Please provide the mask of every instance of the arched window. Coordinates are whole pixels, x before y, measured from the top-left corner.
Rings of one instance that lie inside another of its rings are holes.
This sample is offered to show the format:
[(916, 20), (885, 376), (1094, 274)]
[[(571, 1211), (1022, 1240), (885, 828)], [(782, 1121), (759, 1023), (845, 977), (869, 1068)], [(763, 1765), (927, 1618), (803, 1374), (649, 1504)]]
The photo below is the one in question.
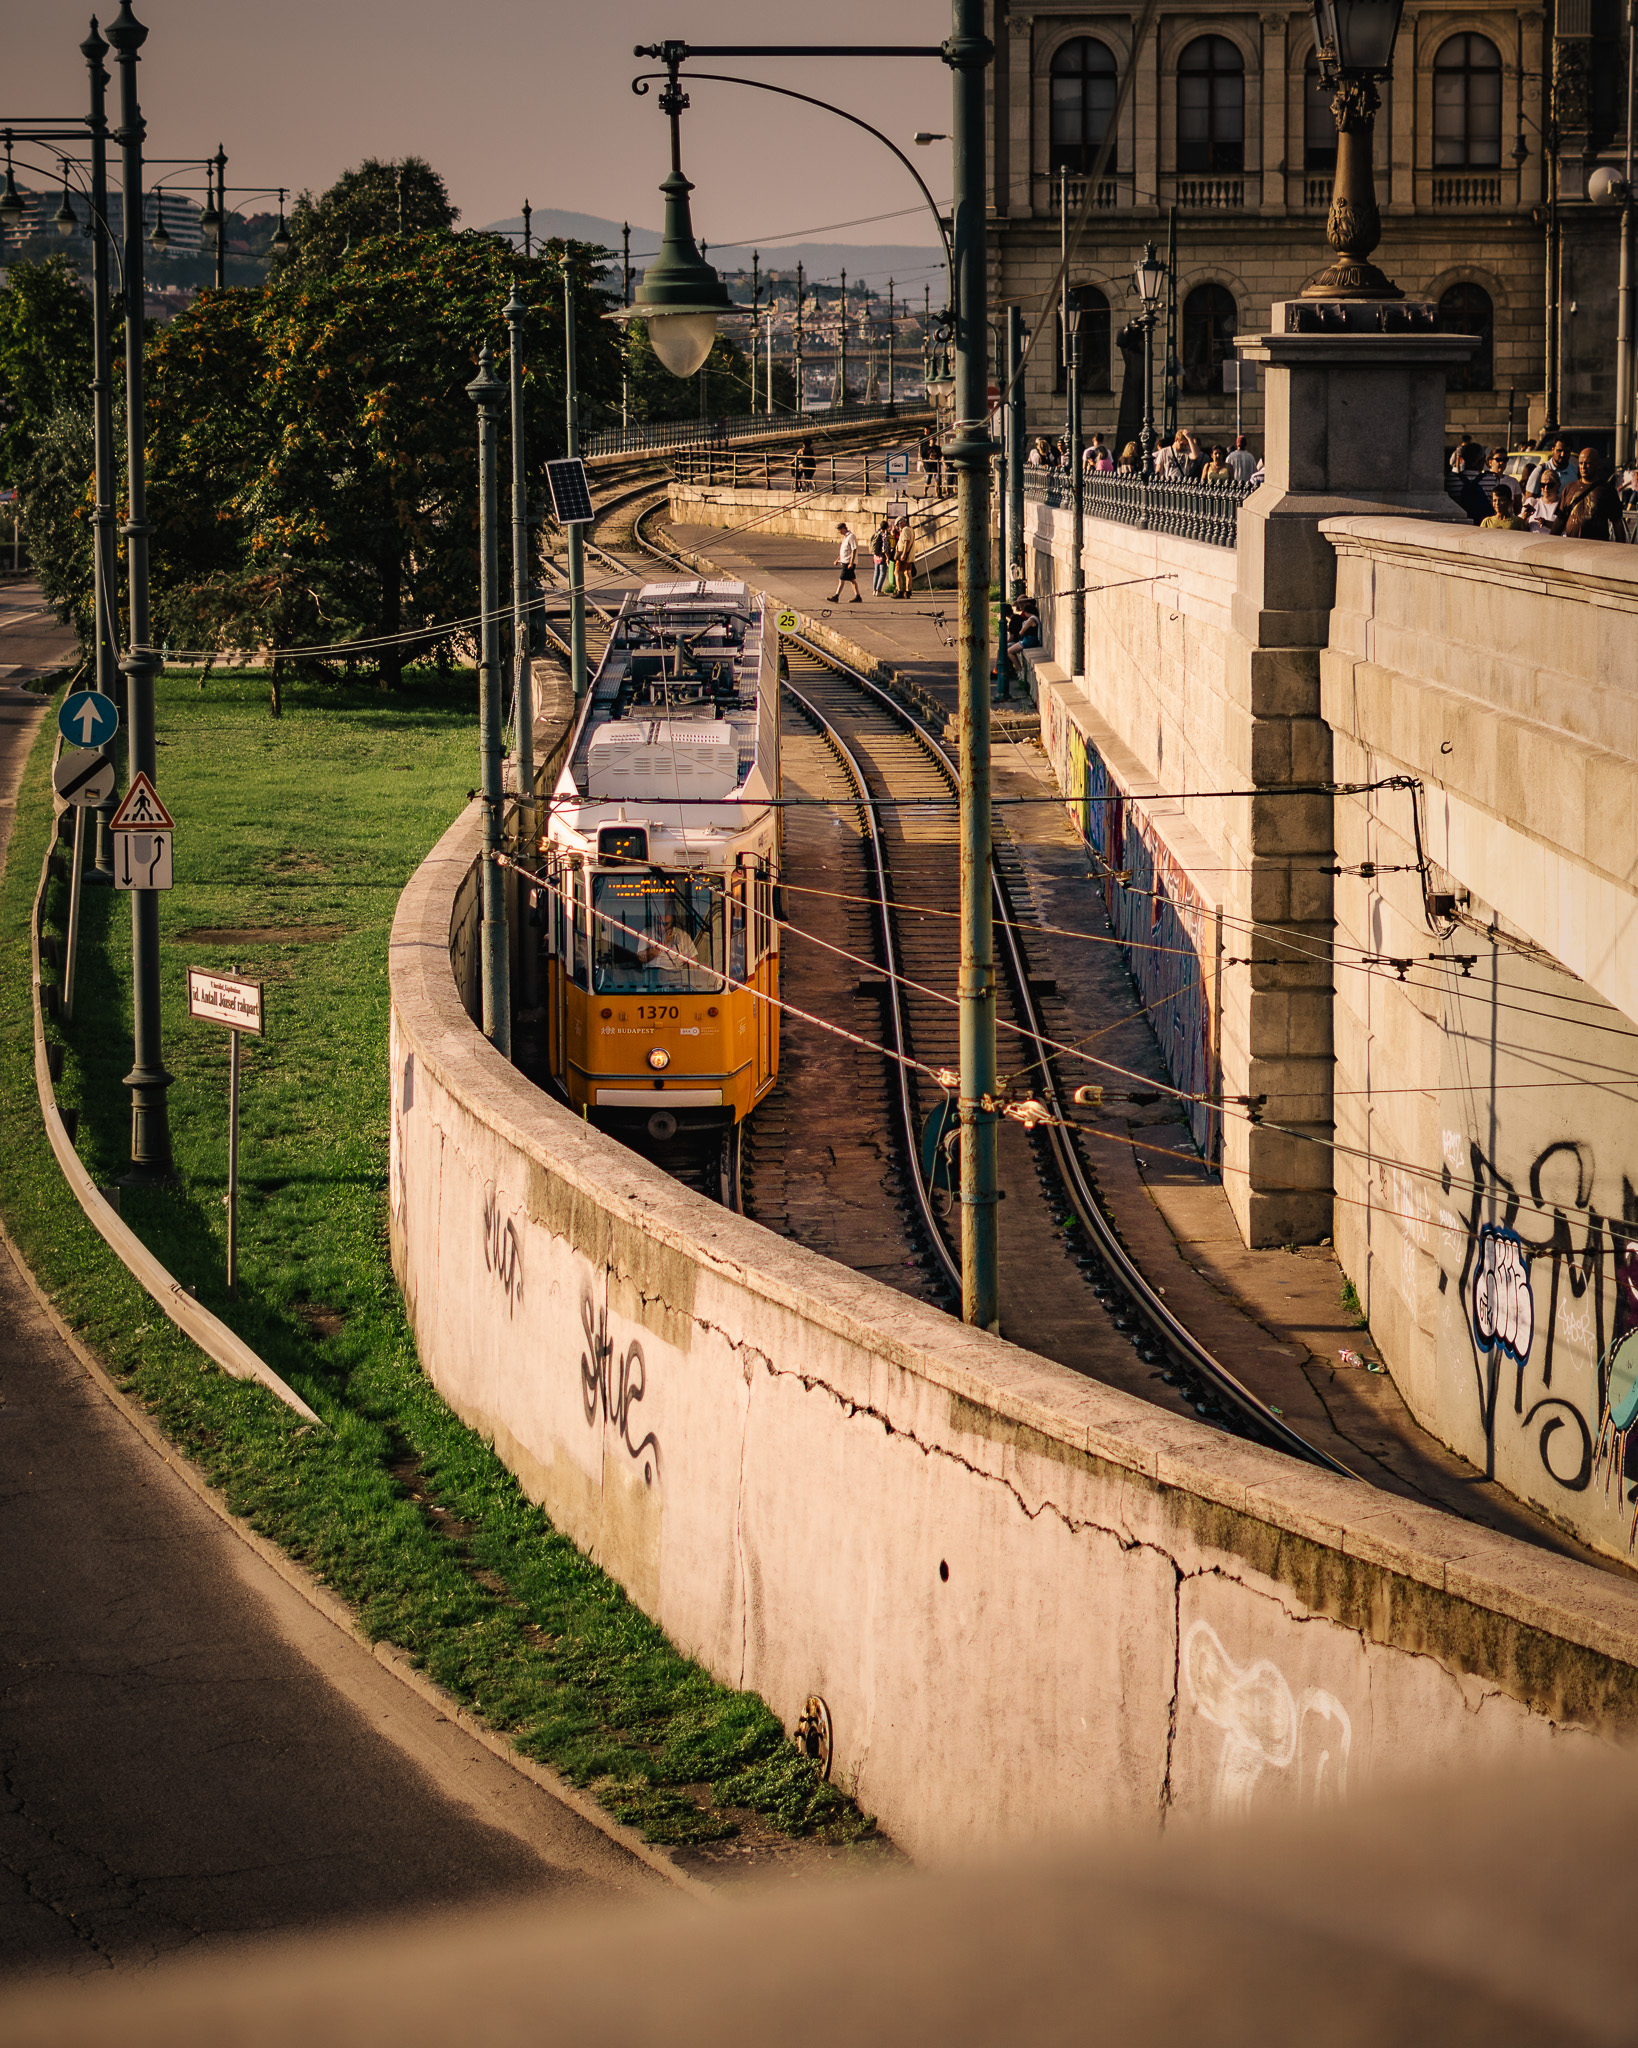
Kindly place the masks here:
[(1441, 168), (1487, 168), (1501, 165), (1502, 64), (1496, 46), (1482, 35), (1462, 32), (1447, 39), (1438, 50), (1434, 68), (1434, 165)]
[[(1323, 83), (1317, 50), (1310, 50), (1305, 66), (1304, 83), (1304, 168), (1309, 175), (1334, 173), (1337, 153), (1337, 133), (1333, 108), (1334, 88)], [(1390, 120), (1391, 78), (1378, 80), (1381, 107), (1374, 120), (1378, 137), (1385, 135)]]
[[(1083, 36), (1065, 43), (1053, 56), (1051, 68), (1051, 168), (1055, 171), (1090, 173), (1111, 125), (1119, 81), (1115, 59), (1109, 48), (1099, 40)], [(1115, 172), (1117, 145), (1112, 143), (1106, 171)]]
[(1334, 172), (1337, 153), (1337, 130), (1332, 106), (1333, 90), (1322, 81), (1317, 51), (1310, 50), (1305, 68), (1304, 87), (1304, 168), (1309, 173)]
[[(1110, 362), (1111, 316), (1109, 301), (1100, 289), (1091, 284), (1071, 288), (1072, 302), (1079, 305), (1078, 350), (1081, 393), (1106, 393), (1112, 388)], [(1055, 390), (1062, 392), (1066, 387), (1060, 315), (1055, 321), (1056, 357)]]
[(1244, 64), (1238, 48), (1224, 36), (1210, 35), (1193, 40), (1183, 52), (1178, 65), (1177, 90), (1178, 127), (1177, 168), (1182, 173), (1240, 172), (1244, 165)]
[(1459, 283), (1448, 288), (1439, 299), (1437, 326), (1443, 332), (1479, 335), (1480, 345), (1468, 362), (1447, 368), (1447, 389), (1454, 391), (1487, 391), (1494, 388), (1494, 303), (1489, 293), (1477, 284)]
[(1231, 293), (1220, 284), (1206, 283), (1190, 291), (1183, 304), (1182, 337), (1183, 391), (1195, 395), (1220, 395), (1222, 391), (1222, 363), (1234, 353), (1234, 339), (1238, 324), (1236, 303)]

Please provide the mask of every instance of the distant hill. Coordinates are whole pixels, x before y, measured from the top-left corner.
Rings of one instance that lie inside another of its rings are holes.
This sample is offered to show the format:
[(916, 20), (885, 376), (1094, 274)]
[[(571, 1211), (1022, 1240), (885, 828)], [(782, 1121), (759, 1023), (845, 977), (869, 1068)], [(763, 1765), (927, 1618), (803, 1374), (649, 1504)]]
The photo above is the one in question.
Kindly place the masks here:
[[(883, 291), (890, 277), (898, 281), (907, 300), (920, 303), (923, 283), (931, 284), (933, 306), (941, 306), (944, 298), (943, 259), (936, 245), (857, 245), (813, 243), (782, 244), (761, 252), (762, 271), (793, 272), (800, 261), (809, 280), (834, 283), (844, 266), (851, 282), (858, 278)], [(534, 235), (596, 242), (618, 254), (621, 246), (621, 223), (563, 210), (539, 209), (532, 214), (531, 230)], [(708, 259), (721, 271), (750, 270), (752, 248), (709, 244)], [(656, 230), (632, 224), (631, 256), (636, 269), (660, 250), (661, 236)], [(522, 239), (522, 215), (488, 224), (489, 231)]]

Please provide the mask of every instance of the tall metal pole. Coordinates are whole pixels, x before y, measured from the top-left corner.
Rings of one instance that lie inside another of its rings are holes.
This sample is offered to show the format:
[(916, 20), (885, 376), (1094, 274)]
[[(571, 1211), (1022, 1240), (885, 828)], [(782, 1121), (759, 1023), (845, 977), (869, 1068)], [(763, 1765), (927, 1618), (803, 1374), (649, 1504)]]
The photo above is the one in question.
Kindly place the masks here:
[[(620, 330), (622, 396), (622, 433), (629, 433), (629, 398), (630, 392), (629, 369), (629, 333), (623, 324)], [(631, 303), (630, 223), (622, 223), (622, 306), (629, 307)]]
[(759, 253), (754, 250), (752, 272), (752, 298), (751, 343), (749, 354), (750, 393), (749, 410), (754, 415), (757, 410), (757, 384), (760, 286)]
[(799, 261), (797, 268), (797, 285), (795, 339), (795, 373), (796, 409), (799, 417), (803, 410), (803, 325), (804, 303), (804, 265)]
[(1064, 375), (1065, 401), (1065, 439), (1069, 434), (1069, 313), (1067, 199), (1068, 171), (1060, 172), (1059, 185), (1060, 254), (1060, 294), (1059, 327), (1060, 366)]
[(770, 281), (770, 314), (766, 329), (764, 390), (765, 394), (765, 413), (771, 417), (775, 409), (773, 387), (775, 326), (774, 313), (774, 287)]
[[(517, 279), (504, 311), (508, 327), (512, 487), (512, 584), (515, 748), (518, 772), (520, 840), (527, 858), (533, 856), (536, 832), (532, 684), (527, 613), (529, 589), (529, 534), (526, 480), (523, 387), (523, 323), (526, 310)], [(532, 1009), (537, 1001), (537, 961), (534, 949), (526, 944), (522, 950), (522, 1001)]]
[(1178, 426), (1178, 395), (1179, 360), (1177, 353), (1177, 317), (1178, 313), (1177, 268), (1177, 206), (1169, 208), (1168, 226), (1166, 344), (1163, 420), (1163, 434), (1167, 441), (1174, 439)]
[(845, 408), (847, 396), (847, 319), (846, 272), (844, 267), (840, 274), (838, 351), (838, 368), (836, 402), (838, 409)]
[[(571, 621), (571, 666), (574, 694), (577, 702), (587, 690), (587, 659), (583, 527), (572, 523), (568, 529), (568, 545)], [(576, 327), (576, 295), (571, 257), (565, 250), (562, 266), (565, 316), (566, 455), (572, 459), (579, 455), (579, 438)]]
[[(128, 651), (120, 665), (127, 679), (130, 771), (144, 773), (157, 785), (155, 675), (160, 662), (150, 646), (149, 573), (149, 525), (146, 519), (143, 359), (144, 322), (143, 153), (145, 127), (139, 104), (135, 69), (148, 31), (133, 15), (129, 0), (124, 0), (107, 34), (119, 67), (120, 127), (117, 137), (122, 150), (128, 517), (122, 531), (127, 547)], [(131, 1179), (141, 1182), (169, 1178), (172, 1161), (166, 1092), (171, 1080), (162, 1060), (157, 891), (132, 890), (134, 1062), (124, 1081), (132, 1093)]]
[(218, 220), (216, 243), (215, 282), (217, 289), (224, 289), (226, 284), (226, 259), (225, 152), (219, 142), (218, 151), (212, 160), (215, 170), (215, 204)]
[(1628, 2), (1628, 71), (1626, 105), (1625, 188), (1620, 227), (1616, 379), (1615, 462), (1618, 470), (1631, 465), (1634, 457), (1634, 411), (1635, 397), (1634, 244), (1635, 212), (1633, 188), (1634, 166), (1635, 62), (1638, 58), (1638, 7)]
[(497, 445), (497, 406), (505, 388), (495, 376), (487, 342), (481, 350), (477, 377), (465, 388), (477, 407), (480, 528), (480, 753), (482, 829), (481, 880), (481, 991), (483, 1032), (498, 1051), (510, 1058), (509, 954), (503, 874), (496, 858), (501, 849), (503, 801), (501, 765), (501, 674), (499, 620)]
[(989, 337), (986, 300), (985, 73), (994, 51), (983, 31), (985, 0), (953, 0), (953, 32), (943, 51), (953, 73), (953, 227), (954, 421), (945, 456), (956, 472), (958, 529), (958, 664), (961, 809), (959, 1014), (963, 1319), (991, 1330), (999, 1327), (997, 1183), (996, 1004), (990, 867), (991, 789), (988, 627), (990, 443), (987, 396)]
[(532, 260), (532, 206), (526, 198), (522, 204), (521, 215), (523, 223), (523, 245), (526, 261)]
[(887, 363), (887, 384), (886, 397), (890, 410), (895, 404), (895, 348), (894, 297), (895, 281), (890, 278), (888, 292)]
[(1020, 370), (1023, 346), (1023, 310), (1015, 303), (1007, 308), (1006, 347), (1007, 393), (1008, 528), (1005, 551), (1006, 577), (1005, 595), (1008, 599), (1023, 582), (1023, 471), (1026, 428), (1026, 407)]
[[(121, 694), (116, 619), (117, 595), (109, 280), (106, 88), (109, 76), (101, 61), (110, 47), (97, 32), (94, 20), (90, 35), (81, 46), (90, 74), (91, 206), (93, 341), (94, 512), (93, 517), (93, 583), (96, 690), (116, 701)], [(112, 836), (108, 829), (114, 806), (110, 803), (96, 811), (94, 865), (87, 878), (105, 886), (113, 883)]]
[(1071, 520), (1071, 599), (1069, 649), (1071, 675), (1078, 680), (1085, 677), (1084, 540), (1084, 521), (1079, 337), (1081, 313), (1078, 304), (1072, 304), (1069, 315), (1069, 343), (1067, 369), (1070, 427), (1068, 456)]

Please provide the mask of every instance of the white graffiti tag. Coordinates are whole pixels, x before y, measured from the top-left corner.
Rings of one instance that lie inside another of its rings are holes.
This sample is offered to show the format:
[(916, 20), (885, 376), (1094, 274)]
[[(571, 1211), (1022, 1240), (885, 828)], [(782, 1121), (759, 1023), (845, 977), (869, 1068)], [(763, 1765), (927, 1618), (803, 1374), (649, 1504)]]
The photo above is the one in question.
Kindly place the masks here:
[(1475, 1334), (1482, 1349), (1498, 1346), (1521, 1365), (1529, 1357), (1534, 1331), (1534, 1309), (1525, 1250), (1516, 1233), (1487, 1226), (1480, 1233), (1479, 1253), (1473, 1289)]
[(1296, 1769), (1298, 1795), (1316, 1803), (1344, 1797), (1353, 1732), (1348, 1712), (1330, 1692), (1310, 1687), (1297, 1699), (1283, 1673), (1270, 1660), (1260, 1659), (1243, 1669), (1235, 1665), (1209, 1622), (1196, 1620), (1185, 1639), (1183, 1666), (1190, 1693), (1202, 1718), (1225, 1733), (1212, 1795), (1213, 1815), (1236, 1816), (1248, 1812), (1254, 1791), (1265, 1772)]

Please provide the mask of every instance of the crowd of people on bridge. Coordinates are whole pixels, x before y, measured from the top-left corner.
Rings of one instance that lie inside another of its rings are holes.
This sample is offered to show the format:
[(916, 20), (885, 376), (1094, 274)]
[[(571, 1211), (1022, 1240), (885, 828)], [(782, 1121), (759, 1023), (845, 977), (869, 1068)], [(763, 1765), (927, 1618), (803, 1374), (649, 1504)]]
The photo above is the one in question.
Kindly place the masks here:
[(1616, 476), (1595, 442), (1573, 449), (1561, 435), (1545, 450), (1520, 459), (1499, 446), (1488, 450), (1468, 436), (1461, 440), (1450, 458), (1450, 495), (1474, 523), (1484, 529), (1523, 531), (1587, 540), (1623, 542), (1633, 541), (1638, 524), (1638, 471), (1629, 469)]
[[(1089, 477), (1103, 475), (1140, 477), (1147, 473), (1157, 481), (1229, 484), (1245, 489), (1263, 481), (1263, 460), (1251, 450), (1243, 433), (1228, 442), (1208, 443), (1187, 428), (1179, 428), (1173, 437), (1158, 444), (1146, 468), (1140, 443), (1129, 440), (1116, 455), (1099, 431), (1090, 435), (1082, 453), (1082, 475)], [(1061, 475), (1069, 470), (1071, 455), (1067, 438), (1035, 437), (1024, 459), (1026, 468)]]

